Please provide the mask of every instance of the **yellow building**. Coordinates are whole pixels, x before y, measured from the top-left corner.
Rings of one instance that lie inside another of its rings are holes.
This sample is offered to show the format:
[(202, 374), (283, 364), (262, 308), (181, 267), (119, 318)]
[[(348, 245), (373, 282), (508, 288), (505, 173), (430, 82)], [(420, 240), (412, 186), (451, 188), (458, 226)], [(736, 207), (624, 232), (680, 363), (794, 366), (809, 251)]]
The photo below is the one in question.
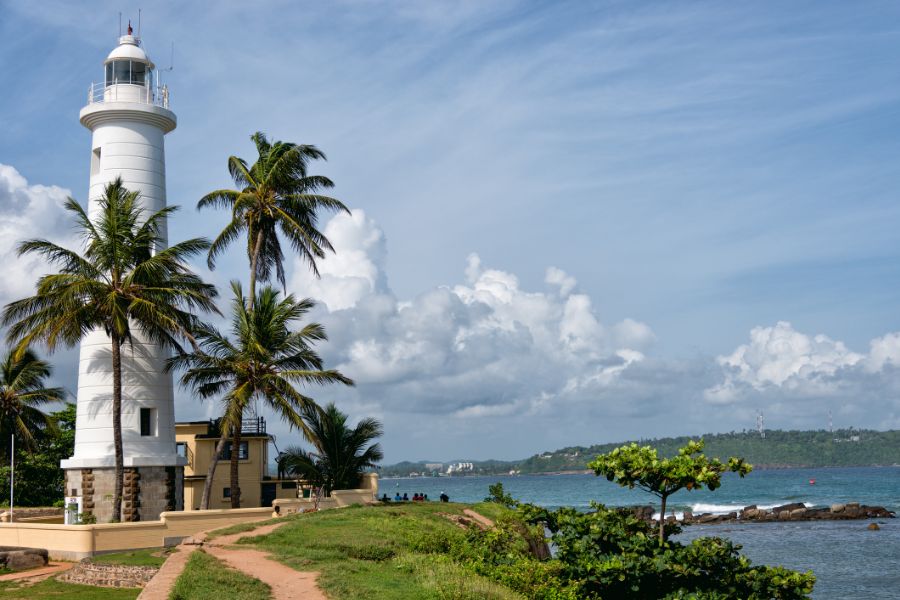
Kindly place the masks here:
[[(239, 457), (239, 477), (241, 492), (241, 508), (271, 506), (273, 500), (297, 498), (299, 487), (297, 479), (283, 480), (270, 476), (268, 469), (269, 457), (269, 444), (274, 438), (266, 433), (265, 418), (260, 417), (243, 421)], [(216, 421), (176, 422), (176, 439), (178, 454), (188, 459), (184, 471), (184, 510), (199, 510), (207, 472), (220, 437)], [(209, 504), (210, 509), (231, 508), (230, 471), (231, 444), (230, 440), (216, 468)]]

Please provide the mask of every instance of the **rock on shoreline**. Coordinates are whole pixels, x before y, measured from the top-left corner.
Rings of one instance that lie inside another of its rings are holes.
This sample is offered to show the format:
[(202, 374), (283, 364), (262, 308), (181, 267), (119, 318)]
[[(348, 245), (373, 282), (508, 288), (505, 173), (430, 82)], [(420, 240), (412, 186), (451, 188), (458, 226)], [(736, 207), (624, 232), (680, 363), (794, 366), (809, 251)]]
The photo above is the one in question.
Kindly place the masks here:
[[(802, 503), (791, 503), (768, 509), (760, 508), (756, 505), (748, 505), (741, 510), (723, 514), (703, 513), (694, 515), (692, 511), (685, 509), (682, 521), (685, 524), (707, 524), (784, 521), (843, 520), (855, 520), (879, 518), (895, 518), (895, 513), (881, 506), (869, 506), (854, 502), (843, 504), (837, 503), (827, 507), (808, 508)], [(651, 506), (640, 506), (632, 508), (637, 518), (652, 522), (655, 509)], [(675, 521), (675, 516), (668, 516), (667, 521)]]

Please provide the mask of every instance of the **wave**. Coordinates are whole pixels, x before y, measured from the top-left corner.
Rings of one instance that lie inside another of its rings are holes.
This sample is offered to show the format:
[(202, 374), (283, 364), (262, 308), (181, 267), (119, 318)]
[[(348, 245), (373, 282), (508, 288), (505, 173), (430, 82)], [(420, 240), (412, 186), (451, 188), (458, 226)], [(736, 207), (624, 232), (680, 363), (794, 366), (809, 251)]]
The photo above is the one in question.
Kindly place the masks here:
[[(690, 506), (694, 514), (708, 513), (717, 514), (726, 514), (730, 512), (739, 512), (745, 507), (751, 504), (717, 504), (697, 503)], [(758, 504), (756, 508), (769, 510), (777, 506), (785, 504), (784, 502), (770, 504)], [(807, 502), (803, 502), (807, 509), (815, 505)]]

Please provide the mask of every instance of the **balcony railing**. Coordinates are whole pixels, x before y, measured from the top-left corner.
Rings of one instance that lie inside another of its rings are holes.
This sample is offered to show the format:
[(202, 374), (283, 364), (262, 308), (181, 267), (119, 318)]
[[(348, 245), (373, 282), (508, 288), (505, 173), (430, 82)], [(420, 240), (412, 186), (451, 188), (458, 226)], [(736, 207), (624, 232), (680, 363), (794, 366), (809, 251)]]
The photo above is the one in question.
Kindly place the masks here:
[[(264, 417), (255, 417), (257, 418), (242, 419), (241, 430), (241, 435), (266, 435), (266, 423)], [(208, 436), (218, 437), (220, 434), (220, 422), (217, 418), (209, 421)]]
[(89, 104), (111, 102), (127, 102), (157, 106), (169, 109), (169, 91), (167, 85), (157, 86), (148, 86), (135, 84), (117, 83), (108, 84), (101, 82), (99, 83), (92, 83), (89, 87), (87, 100)]

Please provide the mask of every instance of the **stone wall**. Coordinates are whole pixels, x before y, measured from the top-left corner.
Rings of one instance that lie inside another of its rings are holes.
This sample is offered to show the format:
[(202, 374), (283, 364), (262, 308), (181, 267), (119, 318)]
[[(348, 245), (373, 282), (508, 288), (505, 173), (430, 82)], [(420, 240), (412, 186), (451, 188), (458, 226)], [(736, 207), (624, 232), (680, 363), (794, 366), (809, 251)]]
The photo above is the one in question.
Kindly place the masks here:
[(60, 575), (57, 579), (70, 583), (103, 587), (143, 588), (158, 571), (157, 567), (143, 566), (135, 566), (94, 563), (89, 559), (84, 559), (76, 566)]
[[(123, 522), (148, 521), (156, 521), (163, 511), (183, 510), (183, 467), (129, 467), (124, 469), (122, 516)], [(65, 491), (67, 495), (83, 496), (83, 514), (95, 516), (97, 523), (108, 523), (112, 519), (115, 488), (115, 468), (95, 468), (93, 469), (73, 469), (65, 471)]]

